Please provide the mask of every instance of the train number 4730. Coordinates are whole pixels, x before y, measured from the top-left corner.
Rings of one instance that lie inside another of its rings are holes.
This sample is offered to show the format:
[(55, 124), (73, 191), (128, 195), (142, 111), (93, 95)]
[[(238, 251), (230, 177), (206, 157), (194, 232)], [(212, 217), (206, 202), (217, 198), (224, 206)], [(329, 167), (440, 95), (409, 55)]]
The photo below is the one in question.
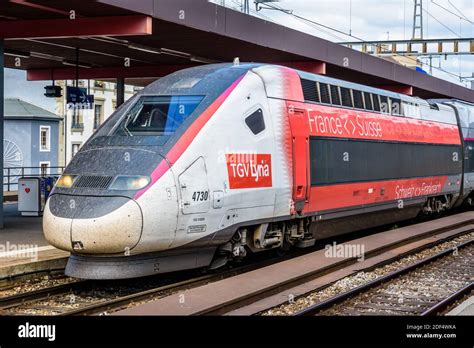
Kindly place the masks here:
[(209, 197), (209, 192), (207, 191), (194, 191), (192, 196), (192, 200), (195, 201), (207, 201)]

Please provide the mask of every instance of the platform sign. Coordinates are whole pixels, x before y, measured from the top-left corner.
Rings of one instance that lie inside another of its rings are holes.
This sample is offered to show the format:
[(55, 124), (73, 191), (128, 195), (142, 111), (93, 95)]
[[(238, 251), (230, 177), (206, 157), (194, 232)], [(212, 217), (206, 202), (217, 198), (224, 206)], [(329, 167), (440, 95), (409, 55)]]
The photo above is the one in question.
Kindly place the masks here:
[(94, 102), (94, 96), (87, 94), (87, 89), (85, 88), (72, 87), (68, 86), (66, 90), (66, 97), (68, 105), (79, 106), (84, 109), (92, 109)]

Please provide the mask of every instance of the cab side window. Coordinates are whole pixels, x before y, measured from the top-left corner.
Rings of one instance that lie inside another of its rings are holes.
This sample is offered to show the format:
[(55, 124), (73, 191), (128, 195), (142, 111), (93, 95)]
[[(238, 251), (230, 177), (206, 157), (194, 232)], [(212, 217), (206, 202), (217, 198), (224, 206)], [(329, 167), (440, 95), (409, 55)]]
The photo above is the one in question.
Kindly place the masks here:
[(252, 133), (256, 135), (264, 131), (265, 129), (265, 124), (263, 115), (263, 111), (260, 109), (258, 109), (246, 118), (245, 121), (246, 124), (252, 132)]

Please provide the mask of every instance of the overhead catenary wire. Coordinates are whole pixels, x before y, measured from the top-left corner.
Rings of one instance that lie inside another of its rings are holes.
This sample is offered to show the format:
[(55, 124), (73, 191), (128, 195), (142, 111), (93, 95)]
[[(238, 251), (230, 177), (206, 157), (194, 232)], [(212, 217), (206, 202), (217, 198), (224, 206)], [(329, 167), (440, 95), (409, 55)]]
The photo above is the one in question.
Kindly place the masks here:
[[(304, 22), (311, 27), (316, 28), (315, 26), (322, 27), (327, 29), (344, 35), (355, 39), (361, 41), (361, 43), (367, 43), (367, 40), (334, 28), (330, 26), (320, 23), (297, 14), (292, 11), (288, 11), (276, 4), (270, 3), (266, 5), (271, 7), (295, 18), (299, 20)], [(437, 70), (447, 74), (457, 79), (462, 80), (461, 75), (456, 74), (446, 70), (440, 67), (435, 66), (430, 63), (422, 63), (429, 67)], [(415, 57), (403, 56), (407, 59), (411, 60), (416, 63), (418, 61)], [(376, 47), (382, 48), (382, 44), (375, 44)], [(338, 37), (338, 36), (330, 34), (326, 32), (329, 35), (333, 37)], [(402, 56), (395, 53), (394, 56)], [(344, 41), (344, 40), (339, 37), (339, 40)], [(319, 28), (320, 32), (323, 29)], [(431, 16), (431, 13), (427, 13)], [(457, 34), (453, 32), (457, 37)]]
[(471, 24), (471, 25), (474, 24), (474, 22), (471, 21), (465, 17), (458, 14), (439, 4), (433, 0), (431, 0), (432, 3), (438, 7), (451, 14), (455, 16), (461, 20), (463, 20)]
[[(307, 19), (299, 18), (298, 17), (300, 16), (293, 16), (294, 18), (320, 32), (332, 37), (334, 39), (343, 41), (344, 39), (329, 31), (328, 30), (335, 31), (335, 29), (330, 27), (327, 27), (328, 31), (323, 29), (326, 25), (312, 21), (310, 24)], [(265, 5), (269, 7), (266, 9), (272, 9), (291, 15), (291, 13), (290, 13), (276, 4), (271, 4), (269, 3)], [(348, 34), (341, 31), (339, 32), (343, 34), (345, 35), (349, 35)]]
[[(249, 8), (249, 12), (254, 15), (261, 18), (271, 22), (276, 23), (272, 18), (265, 15), (259, 12), (258, 12), (251, 8)], [(231, 0), (234, 5), (233, 7), (229, 6), (232, 10), (233, 9), (241, 11), (242, 7), (242, 3), (240, 1), (240, 3), (236, 0)]]
[(470, 20), (467, 16), (465, 16), (463, 12), (458, 9), (452, 2), (451, 4), (451, 0), (448, 0), (448, 2), (459, 14), (469, 22), (472, 23), (474, 23), (474, 22)]
[[(267, 8), (280, 11), (281, 12), (292, 17), (302, 23), (340, 42), (345, 41), (345, 39), (335, 33), (341, 34), (348, 37), (358, 40), (362, 43), (370, 43), (366, 40), (357, 36), (318, 22), (297, 14), (293, 11), (289, 11), (274, 3), (266, 3)], [(456, 74), (439, 67), (435, 66), (430, 63), (421, 63), (431, 68), (449, 75), (461, 81), (462, 81), (461, 75)], [(231, 0), (233, 5), (226, 2), (226, 6), (227, 6), (235, 10), (241, 11), (242, 7), (242, 3), (235, 0)], [(250, 12), (254, 15), (275, 23), (278, 23), (273, 19), (263, 15), (260, 12), (250, 9)], [(411, 60), (415, 63), (419, 63), (416, 57), (405, 56), (394, 53), (393, 56), (405, 57), (403, 58)], [(383, 48), (381, 44), (371, 44), (377, 47)], [(459, 35), (452, 31), (457, 37)], [(432, 17), (431, 13), (427, 13)]]
[(439, 20), (427, 10), (423, 8), (424, 13), (425, 12), (432, 18), (440, 24), (449, 31), (455, 35), (455, 36), (460, 37), (460, 35), (450, 28), (443, 23)]
[(286, 10), (276, 4), (270, 3), (266, 5), (296, 18), (298, 18), (307, 22), (309, 22), (315, 25), (344, 35), (359, 40), (364, 41), (364, 40), (350, 33), (345, 32), (341, 30), (336, 29), (330, 26), (314, 21), (302, 16), (298, 15), (292, 11), (293, 12), (284, 11)]

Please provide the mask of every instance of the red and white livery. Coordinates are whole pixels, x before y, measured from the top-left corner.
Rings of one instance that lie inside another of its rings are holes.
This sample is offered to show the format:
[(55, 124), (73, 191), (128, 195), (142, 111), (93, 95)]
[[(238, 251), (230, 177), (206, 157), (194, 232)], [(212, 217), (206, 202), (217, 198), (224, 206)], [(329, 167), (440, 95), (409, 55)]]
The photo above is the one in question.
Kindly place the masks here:
[(83, 147), (70, 163), (47, 202), (44, 218), (44, 234), (52, 245), (72, 253), (66, 269), (67, 274), (81, 278), (127, 278), (201, 267), (217, 267), (232, 259), (245, 257), (249, 253), (273, 249), (313, 246), (317, 239), (410, 218), (422, 213), (440, 212), (471, 199), (473, 186), (468, 183), (474, 165), (470, 163), (468, 110), (473, 109), (470, 104), (450, 100), (432, 102), (279, 66), (258, 64), (219, 64), (186, 69), (156, 81), (141, 91), (114, 113)]

